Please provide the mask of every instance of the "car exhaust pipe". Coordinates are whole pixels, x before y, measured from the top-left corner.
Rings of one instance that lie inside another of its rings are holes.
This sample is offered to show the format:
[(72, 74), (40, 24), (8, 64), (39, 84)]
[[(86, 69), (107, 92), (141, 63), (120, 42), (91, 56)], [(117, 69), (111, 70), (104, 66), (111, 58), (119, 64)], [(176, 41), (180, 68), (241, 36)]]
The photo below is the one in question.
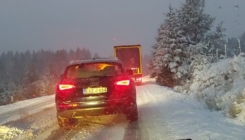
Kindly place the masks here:
[(76, 112), (73, 112), (72, 117), (72, 118), (76, 118), (77, 117)]

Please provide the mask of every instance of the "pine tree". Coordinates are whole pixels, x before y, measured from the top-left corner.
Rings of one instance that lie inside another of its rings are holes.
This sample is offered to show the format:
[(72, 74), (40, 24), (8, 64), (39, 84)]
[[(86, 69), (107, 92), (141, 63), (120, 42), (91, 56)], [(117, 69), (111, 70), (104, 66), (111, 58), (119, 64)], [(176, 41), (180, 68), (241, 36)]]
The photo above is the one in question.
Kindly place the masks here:
[(165, 13), (166, 19), (163, 24), (162, 24), (158, 30), (158, 35), (156, 38), (157, 43), (153, 46), (154, 51), (153, 51), (152, 55), (153, 59), (151, 65), (150, 64), (151, 73), (151, 77), (156, 77), (158, 83), (168, 86), (172, 86), (180, 79), (186, 74), (186, 70), (183, 69), (183, 58), (185, 57), (183, 52), (187, 44), (187, 40), (186, 39), (183, 35), (180, 27), (180, 23), (175, 11), (170, 4), (169, 9), (169, 11), (166, 15)]
[(76, 57), (77, 61), (79, 59), (84, 59), (82, 53), (82, 51), (78, 46), (75, 53), (76, 53)]
[(146, 75), (150, 74), (150, 72), (148, 68), (150, 65), (151, 56), (150, 56), (146, 54), (142, 57), (142, 65), (143, 69), (142, 67), (143, 71), (143, 74)]
[(239, 51), (238, 46), (239, 46), (237, 38), (231, 37), (233, 38), (228, 38), (227, 45), (227, 53), (228, 57), (232, 57), (239, 54)]
[[(4, 52), (0, 57), (0, 77), (1, 81), (0, 79), (0, 84), (1, 86), (4, 82), (6, 78), (5, 79), (6, 72), (4, 58), (3, 60)], [(1, 89), (0, 92), (1, 94)]]
[(12, 59), (13, 64), (12, 69), (10, 72), (11, 72), (11, 76), (13, 79), (13, 83), (17, 85), (21, 84), (22, 81), (21, 81), (23, 77), (24, 70), (23, 69), (22, 62), (20, 61), (21, 59), (20, 60), (20, 55), (18, 51), (17, 51), (14, 56), (13, 61)]
[(98, 54), (96, 52), (93, 57), (94, 58), (100, 58)]
[(185, 3), (183, 3), (178, 11), (178, 18), (180, 19), (181, 25), (181, 30), (183, 31), (183, 35), (191, 42), (194, 42), (191, 44), (197, 44), (204, 40), (205, 34), (209, 31), (210, 31), (215, 18), (210, 16), (209, 14), (205, 14), (204, 11), (205, 4), (205, 0), (186, 0)]
[[(240, 38), (241, 46), (241, 50), (244, 54), (245, 52), (245, 32), (240, 36), (239, 40)], [(239, 46), (239, 45), (238, 44), (238, 46)]]
[(25, 75), (24, 82), (25, 80), (25, 84), (29, 84), (34, 82), (38, 80), (39, 77), (37, 72), (36, 67), (34, 63), (31, 63), (28, 67), (28, 69)]
[(69, 57), (68, 57), (70, 61), (73, 60), (77, 59), (76, 58), (76, 52), (71, 49), (68, 54)]
[(218, 55), (220, 56), (217, 57), (223, 56), (225, 55), (225, 50), (224, 45), (225, 47), (226, 42), (224, 38), (226, 36), (225, 33), (226, 29), (222, 27), (223, 23), (222, 21), (221, 23), (219, 23), (214, 32), (211, 32), (207, 34), (205, 42), (207, 45), (207, 49), (206, 54), (209, 56), (216, 56), (217, 58), (216, 53), (216, 51), (218, 51)]
[(85, 55), (84, 54), (85, 58), (85, 59), (89, 59), (92, 58), (92, 55), (89, 49), (87, 49), (83, 48)]

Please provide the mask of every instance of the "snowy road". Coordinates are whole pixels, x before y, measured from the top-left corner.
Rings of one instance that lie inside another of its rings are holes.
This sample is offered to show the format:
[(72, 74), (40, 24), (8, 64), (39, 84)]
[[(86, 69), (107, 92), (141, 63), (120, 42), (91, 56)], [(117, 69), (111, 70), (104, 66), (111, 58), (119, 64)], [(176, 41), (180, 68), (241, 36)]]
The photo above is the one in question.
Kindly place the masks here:
[(2, 132), (6, 131), (2, 138), (9, 139), (15, 139), (24, 140), (28, 139), (47, 140), (52, 140), (54, 139), (59, 140), (68, 139), (81, 140), (79, 139), (90, 140), (98, 139), (105, 140), (169, 140), (189, 138), (201, 140), (217, 139), (215, 140), (224, 139), (245, 139), (244, 126), (240, 125), (231, 119), (223, 117), (219, 112), (211, 112), (203, 107), (203, 106), (194, 99), (182, 94), (177, 93), (165, 87), (161, 87), (152, 83), (144, 83), (146, 84), (137, 88), (137, 101), (139, 113), (139, 120), (137, 123), (129, 124), (122, 115), (115, 115), (83, 118), (74, 130), (63, 130), (59, 128), (56, 119), (54, 106), (35, 114), (28, 116), (16, 121), (5, 124), (2, 128)]

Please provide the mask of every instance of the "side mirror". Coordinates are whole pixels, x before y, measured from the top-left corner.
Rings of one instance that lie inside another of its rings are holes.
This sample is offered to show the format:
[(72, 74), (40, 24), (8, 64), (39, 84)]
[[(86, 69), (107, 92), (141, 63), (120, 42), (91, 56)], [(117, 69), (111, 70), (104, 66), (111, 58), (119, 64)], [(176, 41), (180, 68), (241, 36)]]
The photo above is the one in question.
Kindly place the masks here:
[(127, 74), (132, 75), (133, 75), (133, 70), (129, 69), (126, 70)]

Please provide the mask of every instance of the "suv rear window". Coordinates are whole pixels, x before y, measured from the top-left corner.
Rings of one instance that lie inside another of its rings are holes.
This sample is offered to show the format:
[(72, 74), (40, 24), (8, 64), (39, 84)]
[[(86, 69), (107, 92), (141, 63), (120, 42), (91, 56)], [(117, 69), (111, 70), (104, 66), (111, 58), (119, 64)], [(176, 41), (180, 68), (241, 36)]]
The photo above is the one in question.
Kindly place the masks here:
[(73, 65), (67, 68), (65, 76), (70, 79), (85, 78), (87, 78), (95, 76), (109, 76), (118, 75), (122, 73), (123, 71), (122, 66), (120, 64), (116, 63), (101, 62), (99, 62), (94, 63), (88, 63), (77, 65)]

